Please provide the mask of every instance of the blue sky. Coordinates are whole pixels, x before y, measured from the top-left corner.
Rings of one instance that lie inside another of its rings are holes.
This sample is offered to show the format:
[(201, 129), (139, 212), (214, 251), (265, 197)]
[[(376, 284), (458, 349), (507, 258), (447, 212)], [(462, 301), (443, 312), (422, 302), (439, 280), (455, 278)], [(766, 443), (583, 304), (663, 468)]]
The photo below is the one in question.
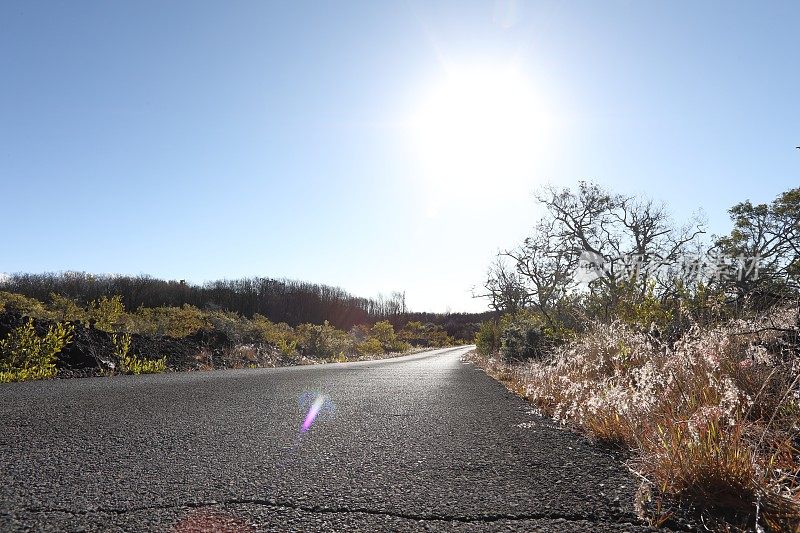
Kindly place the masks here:
[[(679, 222), (701, 207), (715, 232), (727, 231), (726, 209), (740, 200), (767, 201), (800, 182), (800, 28), (800, 3), (712, 2), (197, 2), (41, 2), (8, 0), (0, 4), (0, 181), (5, 230), (0, 272), (77, 270), (137, 274), (195, 281), (246, 276), (287, 277), (337, 285), (365, 297), (405, 289), (410, 306), (419, 310), (482, 310), (486, 304), (469, 297), (496, 250), (521, 241), (539, 214), (531, 193), (546, 183), (570, 185), (587, 178), (623, 193), (643, 193), (666, 203)], [(459, 142), (430, 141), (429, 127)], [(499, 104), (510, 119), (498, 122), (490, 117)]]

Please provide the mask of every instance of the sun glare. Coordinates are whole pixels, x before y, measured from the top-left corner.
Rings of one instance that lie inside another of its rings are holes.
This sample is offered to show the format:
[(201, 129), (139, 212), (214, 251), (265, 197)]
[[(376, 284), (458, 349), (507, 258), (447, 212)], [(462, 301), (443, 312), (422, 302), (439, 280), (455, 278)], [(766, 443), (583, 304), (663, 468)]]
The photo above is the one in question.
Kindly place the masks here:
[(534, 89), (518, 70), (511, 68), (469, 68), (449, 71), (446, 77), (427, 94), (413, 120), (413, 139), (434, 211), (443, 198), (474, 199), (477, 194), (481, 194), (482, 184), (514, 184), (529, 179), (543, 145), (546, 128), (545, 114)]

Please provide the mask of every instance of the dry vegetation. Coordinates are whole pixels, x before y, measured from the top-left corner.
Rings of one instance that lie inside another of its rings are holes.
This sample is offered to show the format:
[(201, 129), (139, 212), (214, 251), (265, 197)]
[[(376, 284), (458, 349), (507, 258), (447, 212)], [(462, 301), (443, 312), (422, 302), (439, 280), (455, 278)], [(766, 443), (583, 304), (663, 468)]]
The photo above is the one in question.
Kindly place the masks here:
[[(483, 324), (475, 340), (479, 350), (471, 358), (516, 393), (529, 399), (541, 412), (606, 444), (634, 451), (630, 467), (644, 479), (642, 508), (655, 526), (666, 523), (676, 516), (696, 516), (710, 529), (797, 531), (800, 524), (800, 188), (781, 193), (771, 204), (755, 205), (744, 201), (729, 210), (734, 225), (729, 235), (705, 241), (701, 220), (676, 229), (663, 207), (650, 201), (611, 194), (594, 185), (583, 183), (578, 191), (548, 189), (538, 197), (547, 213), (520, 247), (501, 254), (490, 270), (485, 289), (498, 318)], [(686, 258), (699, 257), (698, 265), (715, 269), (686, 269)], [(591, 257), (590, 276), (581, 278), (586, 257)]]
[[(798, 492), (798, 431), (800, 361), (796, 346), (798, 308), (781, 308), (752, 320), (734, 320), (714, 328), (693, 327), (671, 348), (652, 335), (638, 332), (624, 323), (594, 324), (588, 331), (558, 349), (546, 360), (514, 364), (495, 357), (476, 355), (472, 358), (509, 388), (530, 400), (543, 414), (585, 431), (599, 441), (630, 448), (638, 454), (630, 466), (650, 481), (662, 493), (680, 497), (725, 518), (732, 524), (767, 525), (776, 530), (795, 530), (800, 524)], [(650, 517), (657, 523), (670, 517), (664, 515)]]
[[(0, 382), (53, 378), (68, 366), (61, 356), (64, 349), (71, 349), (72, 332), (80, 333), (81, 347), (71, 358), (82, 369), (93, 367), (87, 375), (136, 374), (163, 372), (168, 369), (197, 369), (262, 367), (381, 358), (408, 352), (417, 347), (440, 347), (456, 343), (440, 326), (410, 320), (399, 331), (387, 320), (351, 327), (349, 331), (338, 329), (326, 321), (321, 324), (303, 323), (293, 327), (286, 323), (275, 323), (258, 313), (251, 317), (219, 309), (200, 309), (191, 305), (126, 308), (121, 296), (101, 297), (85, 304), (52, 292), (47, 302), (15, 293), (0, 291)], [(166, 346), (172, 346), (170, 355), (157, 352)]]

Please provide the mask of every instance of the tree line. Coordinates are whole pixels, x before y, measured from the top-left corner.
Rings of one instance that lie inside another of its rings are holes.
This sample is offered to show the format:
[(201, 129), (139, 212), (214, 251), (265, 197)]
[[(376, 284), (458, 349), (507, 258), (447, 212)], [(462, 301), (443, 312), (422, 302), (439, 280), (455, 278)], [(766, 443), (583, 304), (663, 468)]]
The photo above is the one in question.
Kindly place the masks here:
[(276, 323), (285, 323), (293, 327), (307, 323), (322, 324), (326, 321), (338, 329), (347, 330), (356, 325), (369, 325), (386, 320), (399, 329), (411, 321), (438, 326), (453, 338), (471, 340), (484, 316), (466, 313), (420, 313), (407, 310), (405, 292), (394, 292), (390, 295), (373, 298), (357, 297), (338, 287), (293, 280), (259, 277), (213, 281), (202, 284), (194, 284), (179, 280), (162, 280), (150, 276), (100, 275), (83, 272), (36, 273), (13, 273), (0, 282), (0, 290), (21, 294), (45, 302), (50, 300), (53, 293), (85, 305), (104, 298), (120, 296), (126, 309), (131, 311), (141, 308), (180, 307), (186, 304), (202, 309), (231, 311), (250, 318), (258, 314)]

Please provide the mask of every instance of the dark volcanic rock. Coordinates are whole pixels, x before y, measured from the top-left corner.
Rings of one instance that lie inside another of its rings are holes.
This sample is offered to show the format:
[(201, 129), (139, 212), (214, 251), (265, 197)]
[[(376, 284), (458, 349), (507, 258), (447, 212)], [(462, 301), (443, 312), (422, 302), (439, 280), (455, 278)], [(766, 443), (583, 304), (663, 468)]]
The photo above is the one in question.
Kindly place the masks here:
[(110, 368), (110, 362), (116, 366), (115, 350), (111, 335), (107, 333), (85, 325), (79, 322), (75, 322), (72, 342), (66, 346), (58, 356), (58, 369), (73, 370), (93, 368), (98, 369)]
[(178, 370), (184, 370), (196, 367), (196, 358), (206, 346), (197, 340), (191, 337), (180, 339), (164, 336), (154, 337), (132, 334), (131, 352), (135, 355), (150, 359), (158, 359), (166, 356), (168, 368)]
[(14, 312), (2, 312), (0, 315), (0, 339), (5, 338), (11, 330), (23, 324), (26, 319), (19, 314)]

